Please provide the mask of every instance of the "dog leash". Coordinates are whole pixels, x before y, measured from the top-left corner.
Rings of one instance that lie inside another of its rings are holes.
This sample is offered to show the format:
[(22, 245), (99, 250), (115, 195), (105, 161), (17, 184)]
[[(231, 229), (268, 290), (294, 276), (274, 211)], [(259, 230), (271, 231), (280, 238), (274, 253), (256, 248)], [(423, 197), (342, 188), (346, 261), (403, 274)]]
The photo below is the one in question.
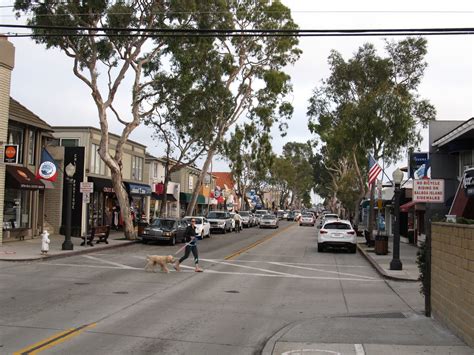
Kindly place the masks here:
[[(182, 251), (184, 249), (185, 249), (186, 246), (191, 245), (191, 244), (193, 241), (193, 240), (185, 244), (176, 252), (175, 253), (174, 255), (176, 255)], [(194, 239), (196, 238), (194, 237), (193, 237)]]

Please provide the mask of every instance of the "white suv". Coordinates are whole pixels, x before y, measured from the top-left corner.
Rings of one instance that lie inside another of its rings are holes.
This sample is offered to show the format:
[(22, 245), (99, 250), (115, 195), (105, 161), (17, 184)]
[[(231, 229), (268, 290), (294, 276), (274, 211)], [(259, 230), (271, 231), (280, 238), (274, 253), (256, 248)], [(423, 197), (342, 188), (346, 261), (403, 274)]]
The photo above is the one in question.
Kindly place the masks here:
[(324, 222), (324, 223), (318, 234), (318, 252), (323, 252), (327, 246), (336, 247), (347, 247), (351, 253), (356, 253), (357, 247), (357, 238), (355, 230), (352, 227), (350, 222), (346, 220), (329, 220)]

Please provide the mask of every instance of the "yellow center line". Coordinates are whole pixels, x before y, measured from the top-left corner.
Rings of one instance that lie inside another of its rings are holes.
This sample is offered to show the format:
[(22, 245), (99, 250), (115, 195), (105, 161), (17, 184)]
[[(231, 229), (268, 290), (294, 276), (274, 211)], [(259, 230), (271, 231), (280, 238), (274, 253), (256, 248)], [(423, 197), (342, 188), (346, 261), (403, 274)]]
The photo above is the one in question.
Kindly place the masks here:
[(62, 332), (55, 334), (52, 336), (18, 351), (13, 353), (13, 355), (32, 355), (37, 354), (43, 351), (66, 341), (80, 334), (85, 331), (85, 330), (96, 326), (96, 323), (92, 323), (75, 328), (72, 328)]
[(290, 228), (294, 226), (294, 224), (290, 224), (290, 225), (278, 230), (263, 238), (241, 249), (225, 257), (224, 260), (229, 260), (253, 248), (264, 242), (269, 240), (274, 237), (280, 234)]

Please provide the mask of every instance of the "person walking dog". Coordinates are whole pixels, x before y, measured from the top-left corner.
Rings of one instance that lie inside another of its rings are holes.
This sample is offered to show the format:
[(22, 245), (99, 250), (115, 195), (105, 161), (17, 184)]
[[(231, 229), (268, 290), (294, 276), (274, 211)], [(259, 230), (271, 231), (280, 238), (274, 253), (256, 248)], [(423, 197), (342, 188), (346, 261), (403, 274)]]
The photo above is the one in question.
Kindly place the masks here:
[(185, 254), (175, 263), (174, 267), (176, 271), (180, 271), (180, 264), (189, 257), (191, 251), (194, 257), (195, 267), (195, 272), (202, 272), (203, 270), (198, 266), (199, 261), (198, 254), (196, 232), (196, 220), (193, 218), (191, 221), (191, 225), (188, 226), (185, 232), (185, 243), (186, 241)]

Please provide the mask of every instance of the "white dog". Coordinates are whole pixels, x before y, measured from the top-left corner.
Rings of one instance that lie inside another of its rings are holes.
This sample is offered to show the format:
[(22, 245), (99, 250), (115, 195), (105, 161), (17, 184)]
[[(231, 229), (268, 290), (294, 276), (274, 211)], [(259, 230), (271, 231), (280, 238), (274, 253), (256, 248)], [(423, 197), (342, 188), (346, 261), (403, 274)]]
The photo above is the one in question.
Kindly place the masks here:
[(161, 271), (164, 272), (169, 273), (169, 271), (166, 264), (171, 264), (175, 262), (175, 258), (171, 255), (164, 256), (156, 255), (148, 255), (146, 259), (147, 260), (147, 264), (145, 266), (145, 271), (152, 269), (153, 272), (157, 272), (155, 270), (156, 265), (160, 265)]

